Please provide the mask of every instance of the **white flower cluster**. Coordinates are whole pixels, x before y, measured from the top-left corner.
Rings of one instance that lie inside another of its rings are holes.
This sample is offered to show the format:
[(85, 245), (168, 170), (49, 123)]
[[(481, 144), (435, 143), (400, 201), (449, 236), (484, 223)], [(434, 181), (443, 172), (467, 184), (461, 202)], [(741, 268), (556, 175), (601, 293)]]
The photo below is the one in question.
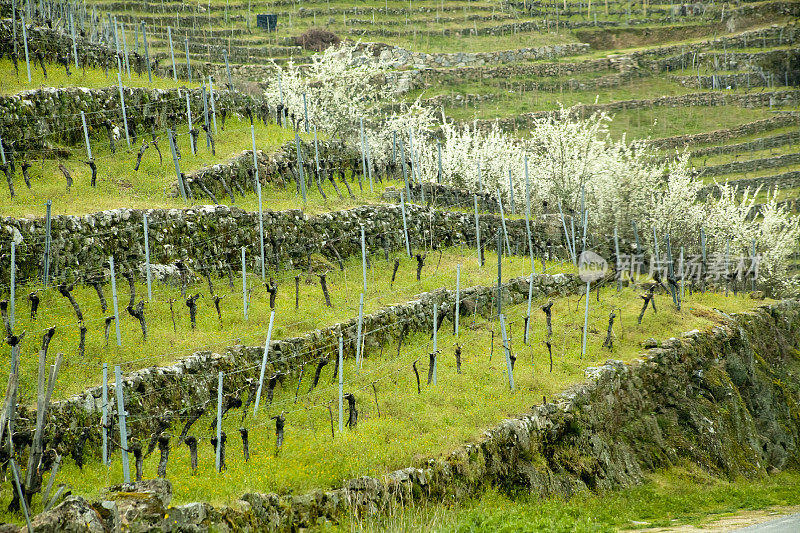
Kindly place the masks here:
[(531, 217), (562, 212), (567, 216), (576, 216), (575, 227), (583, 226), (579, 216), (582, 204), (588, 214), (588, 232), (595, 247), (613, 250), (613, 235), (616, 228), (625, 254), (634, 246), (633, 223), (637, 223), (642, 247), (653, 247), (653, 227), (661, 240), (668, 234), (675, 254), (683, 246), (687, 254), (700, 252), (700, 227), (705, 229), (707, 253), (750, 254), (753, 240), (761, 257), (760, 276), (781, 289), (786, 289), (788, 261), (800, 237), (800, 222), (778, 203), (776, 192), (771, 192), (758, 210), (755, 206), (756, 191), (736, 191), (722, 184), (718, 196), (699, 197), (703, 184), (690, 172), (687, 153), (667, 161), (644, 143), (611, 139), (607, 126), (613, 118), (601, 113), (580, 121), (566, 109), (535, 122), (528, 136), (521, 140), (501, 130), (496, 124), (484, 131), (473, 125), (457, 125), (417, 103), (390, 107), (392, 92), (385, 79), (384, 64), (352, 61), (356, 45), (347, 45), (313, 56), (311, 65), (278, 67), (281, 83), (271, 83), (265, 94), (273, 106), (282, 99), (293, 111), (303, 113), (303, 93), (307, 93), (309, 119), (328, 135), (339, 135), (358, 145), (359, 119), (363, 118), (372, 159), (377, 163), (389, 161), (401, 144), (407, 161), (414, 161), (409, 180), (436, 182), (441, 161), (442, 183), (476, 191), (497, 192), (506, 202), (513, 195), (520, 212), (529, 201)]

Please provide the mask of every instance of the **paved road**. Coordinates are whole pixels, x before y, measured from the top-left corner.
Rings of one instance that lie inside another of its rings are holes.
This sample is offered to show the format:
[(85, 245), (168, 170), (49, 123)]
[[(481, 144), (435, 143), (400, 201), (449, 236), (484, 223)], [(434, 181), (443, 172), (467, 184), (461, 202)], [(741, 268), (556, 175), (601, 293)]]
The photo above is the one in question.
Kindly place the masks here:
[(735, 530), (741, 533), (800, 533), (800, 513), (796, 513), (762, 523)]

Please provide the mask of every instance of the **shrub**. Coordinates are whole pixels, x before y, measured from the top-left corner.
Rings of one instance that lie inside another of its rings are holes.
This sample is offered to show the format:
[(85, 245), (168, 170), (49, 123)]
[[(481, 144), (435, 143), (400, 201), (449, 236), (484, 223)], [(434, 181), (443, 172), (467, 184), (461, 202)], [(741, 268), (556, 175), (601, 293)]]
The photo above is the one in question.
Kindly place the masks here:
[(320, 52), (328, 48), (328, 47), (338, 45), (342, 40), (334, 33), (330, 31), (318, 28), (311, 28), (296, 38), (296, 43), (304, 48), (304, 49), (313, 51)]

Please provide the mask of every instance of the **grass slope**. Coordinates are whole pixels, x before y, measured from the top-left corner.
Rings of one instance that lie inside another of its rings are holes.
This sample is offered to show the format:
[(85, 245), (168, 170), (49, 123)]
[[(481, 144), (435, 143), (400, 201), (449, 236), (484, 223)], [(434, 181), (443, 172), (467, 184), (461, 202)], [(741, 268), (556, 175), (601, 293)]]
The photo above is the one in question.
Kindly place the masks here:
[(384, 531), (497, 532), (609, 532), (621, 530), (647, 531), (653, 528), (665, 528), (669, 531), (693, 531), (696, 526), (728, 531), (732, 527), (744, 527), (742, 523), (724, 523), (725, 518), (738, 515), (744, 511), (767, 510), (800, 505), (800, 473), (795, 468), (767, 478), (755, 480), (746, 479), (724, 480), (709, 476), (693, 467), (676, 467), (648, 475), (646, 484), (605, 494), (583, 493), (568, 500), (553, 498), (543, 500), (527, 494), (507, 495), (492, 489), (469, 501), (423, 506), (417, 505), (395, 510), (389, 516), (345, 517), (334, 530)]
[[(352, 359), (344, 361), (344, 391), (354, 393), (359, 411), (359, 426), (331, 436), (332, 419), (337, 419), (337, 387), (331, 363), (323, 369), (319, 386), (311, 393), (307, 392), (312, 369), (307, 367), (300, 387), (296, 373), (275, 389), (275, 398), (270, 406), (264, 399), (258, 416), (242, 420), (241, 410), (231, 411), (222, 423), (228, 436), (226, 472), (215, 474), (209, 415), (200, 419), (190, 433), (200, 438), (200, 465), (197, 475), (191, 473), (187, 446), (173, 447), (167, 474), (174, 487), (174, 505), (200, 499), (219, 504), (231, 501), (247, 491), (301, 491), (334, 486), (351, 477), (380, 474), (442, 454), (480, 438), (481, 433), (505, 417), (512, 416), (584, 379), (584, 367), (602, 364), (608, 357), (629, 361), (640, 353), (640, 343), (650, 337), (669, 337), (694, 328), (708, 329), (720, 320), (712, 308), (720, 307), (729, 312), (748, 310), (756, 304), (746, 296), (727, 297), (709, 292), (688, 297), (682, 312), (675, 311), (668, 295), (658, 296), (658, 314), (647, 313), (641, 326), (635, 325), (641, 301), (632, 287), (618, 293), (610, 286), (602, 290), (599, 304), (591, 294), (587, 355), (581, 359), (582, 302), (578, 296), (557, 299), (553, 308), (553, 371), (543, 342), (545, 333), (543, 314), (535, 310), (546, 301), (536, 299), (529, 347), (522, 344), (525, 303), (504, 308), (512, 351), (517, 358), (514, 373), (516, 391), (509, 391), (498, 321), (463, 318), (459, 338), (454, 337), (448, 320), (439, 331), (438, 386), (424, 384), (432, 342), (429, 334), (417, 333), (408, 337), (398, 353), (396, 345), (369, 348), (360, 372)], [(109, 469), (93, 458), (80, 471), (71, 459), (66, 459), (61, 474), (73, 486), (73, 493), (94, 496), (99, 488), (119, 481), (122, 475), (118, 449)], [(286, 441), (276, 456), (273, 417), (283, 412), (286, 417)], [(610, 310), (616, 309), (614, 353), (602, 347)], [(249, 427), (251, 459), (247, 464), (241, 458), (241, 442), (237, 434), (239, 426)], [(453, 352), (456, 343), (462, 344), (463, 374), (456, 374)], [(158, 459), (155, 454), (145, 461), (144, 478), (155, 477)], [(422, 392), (418, 395), (412, 365), (415, 360), (422, 376)], [(183, 423), (177, 423), (169, 432), (177, 436)], [(210, 402), (209, 411), (215, 411), (216, 401)], [(135, 435), (146, 442), (150, 436)]]

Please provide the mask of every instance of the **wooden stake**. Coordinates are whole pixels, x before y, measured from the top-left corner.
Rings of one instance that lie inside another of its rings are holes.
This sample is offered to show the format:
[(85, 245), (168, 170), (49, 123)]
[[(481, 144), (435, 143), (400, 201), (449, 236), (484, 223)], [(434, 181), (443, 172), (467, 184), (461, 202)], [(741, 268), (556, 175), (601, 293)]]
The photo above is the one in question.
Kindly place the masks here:
[[(101, 427), (102, 435), (102, 461), (104, 465), (109, 465), (108, 450), (108, 368), (108, 364), (103, 362), (102, 375), (102, 382), (103, 384), (101, 393), (102, 403)], [(46, 497), (42, 498), (46, 500)]]
[(32, 83), (29, 52), (27, 38), (27, 32), (26, 28), (25, 17), (21, 16), (22, 29), (23, 33), (23, 37), (25, 56), (27, 71), (28, 83)]
[(186, 112), (188, 124), (189, 136), (191, 149), (193, 154), (197, 154), (197, 146), (196, 148), (194, 137), (191, 133), (192, 129), (193, 131), (192, 117), (188, 90), (185, 94), (186, 108)]
[(116, 333), (117, 345), (121, 347), (121, 335), (119, 323), (119, 319), (118, 302), (116, 286), (115, 275), (114, 260), (113, 256), (109, 256), (110, 274), (111, 278), (113, 303), (115, 327)]
[(46, 229), (45, 244), (44, 269), (43, 282), (43, 286), (47, 288), (49, 281), (50, 253), (51, 243), (51, 221), (52, 201), (48, 200), (45, 205), (46, 207), (46, 222), (45, 231)]
[(360, 294), (359, 310), (359, 314), (357, 326), (357, 335), (356, 358), (356, 366), (359, 371), (363, 365), (362, 358), (363, 356), (362, 351), (363, 321), (364, 299), (364, 293)]
[(483, 250), (481, 244), (480, 227), (479, 223), (478, 202), (477, 195), (473, 193), (474, 205), (475, 221), (476, 243), (476, 248), (479, 256), (481, 267), (484, 263), (484, 257)]
[[(499, 190), (497, 191), (498, 197), (498, 203), (500, 212), (501, 224), (505, 240), (508, 256), (511, 256), (510, 242), (508, 236), (505, 219), (502, 201), (501, 195)], [(502, 255), (502, 249), (498, 249), (498, 253)]]
[(456, 292), (456, 296), (454, 308), (454, 335), (458, 338), (459, 332), (460, 304), (460, 264), (458, 264), (457, 267)]
[(171, 130), (167, 129), (175, 169), (176, 173), (176, 177), (181, 195), (184, 202), (187, 200), (188, 192), (185, 186), (178, 159), (176, 141)]
[(84, 111), (81, 111), (81, 116), (84, 135), (86, 146), (87, 156), (89, 160), (92, 160), (92, 155), (90, 142), (87, 125), (86, 119)]
[(145, 257), (146, 277), (148, 296), (148, 301), (152, 301), (151, 274), (148, 231), (148, 219), (146, 211), (143, 215), (144, 246), (145, 250)]
[(241, 247), (242, 278), (243, 304), (243, 311), (244, 319), (247, 320), (248, 318), (247, 285), (246, 274), (245, 251), (245, 247)]
[[(187, 73), (189, 82), (193, 81), (192, 80), (192, 74), (191, 69), (189, 51), (188, 38), (189, 37), (185, 38), (185, 53), (186, 57)], [(226, 63), (227, 65), (227, 61), (226, 59)]]
[[(27, 526), (29, 533), (33, 533), (34, 530), (31, 523), (28, 507), (20, 482), (18, 469), (13, 457), (9, 458), (16, 488), (22, 505)], [(11, 435), (9, 435), (9, 439), (11, 439)]]
[(435, 387), (438, 383), (437, 368), (437, 359), (436, 355), (438, 354), (437, 345), (437, 335), (438, 313), (438, 306), (437, 302), (434, 302), (433, 307), (433, 374), (433, 383)]
[[(363, 287), (363, 293), (367, 293), (367, 277), (366, 256), (365, 235), (365, 231), (363, 223), (360, 228), (361, 241), (362, 261)], [(362, 297), (363, 300), (363, 294)]]
[(586, 300), (585, 315), (583, 331), (582, 342), (582, 349), (581, 356), (584, 356), (586, 352), (587, 337), (588, 329), (588, 320), (590, 289), (590, 283), (591, 282), (587, 281), (586, 288)]
[(497, 239), (497, 309), (498, 317), (502, 312), (502, 244), (500, 231), (498, 231), (496, 241)]
[(221, 425), (223, 394), (223, 372), (218, 372), (218, 386), (217, 397), (218, 401), (216, 421), (217, 421), (216, 428), (216, 437), (217, 443), (215, 453), (215, 461), (216, 471), (221, 472), (222, 465), (221, 462), (222, 440), (221, 434), (222, 430)]
[(173, 43), (171, 31), (171, 27), (168, 25), (168, 37), (170, 53), (171, 60), (172, 64), (173, 76), (173, 80), (177, 83), (177, 72), (174, 53)]
[(10, 328), (13, 330), (15, 323), (15, 293), (16, 263), (16, 244), (12, 239), (11, 245), (10, 268), (10, 291), (9, 320)]
[(297, 154), (298, 174), (298, 179), (300, 181), (304, 207), (307, 202), (306, 187), (304, 173), (303, 161), (302, 154), (300, 148), (300, 142), (299, 135), (295, 134), (295, 141)]
[(618, 233), (615, 225), (614, 232), (615, 254), (616, 271), (617, 283), (617, 292), (620, 293), (622, 286), (622, 273), (620, 270), (620, 257), (619, 246)]
[(130, 476), (127, 435), (126, 419), (127, 413), (124, 406), (124, 390), (122, 378), (121, 367), (118, 365), (115, 366), (115, 393), (117, 400), (119, 422), (120, 440), (120, 445), (122, 452), (123, 474), (125, 483), (130, 483)]
[(209, 89), (210, 99), (212, 114), (212, 118), (215, 135), (218, 134), (216, 115), (215, 99), (214, 95), (213, 80), (212, 76), (209, 75), (208, 79), (209, 83)]
[(401, 191), (401, 204), (403, 225), (406, 250), (409, 257), (413, 257), (412, 256), (409, 239), (408, 229), (407, 224), (405, 206), (405, 199)]
[(515, 387), (514, 383), (513, 370), (510, 348), (509, 348), (504, 315), (500, 314), (499, 316), (500, 320), (501, 331), (503, 339), (503, 346), (506, 357), (507, 367), (507, 371), (509, 382), (510, 390), (514, 391)]
[(339, 432), (343, 432), (343, 338), (340, 334), (339, 339), (338, 364), (338, 372), (339, 394), (338, 398), (339, 400)]
[(256, 145), (254, 131), (254, 125), (251, 124), (251, 133), (254, 169), (254, 174), (259, 207), (259, 230), (260, 242), (261, 264), (261, 272), (262, 280), (265, 280), (265, 255), (264, 236), (263, 213), (263, 208), (261, 187), (258, 168)]
[(268, 359), (269, 347), (271, 342), (271, 338), (275, 314), (275, 310), (272, 310), (270, 316), (268, 328), (267, 338), (265, 342), (264, 352), (262, 358), (260, 373), (259, 383), (256, 396), (254, 408), (254, 416), (257, 415), (264, 380), (266, 365)]

